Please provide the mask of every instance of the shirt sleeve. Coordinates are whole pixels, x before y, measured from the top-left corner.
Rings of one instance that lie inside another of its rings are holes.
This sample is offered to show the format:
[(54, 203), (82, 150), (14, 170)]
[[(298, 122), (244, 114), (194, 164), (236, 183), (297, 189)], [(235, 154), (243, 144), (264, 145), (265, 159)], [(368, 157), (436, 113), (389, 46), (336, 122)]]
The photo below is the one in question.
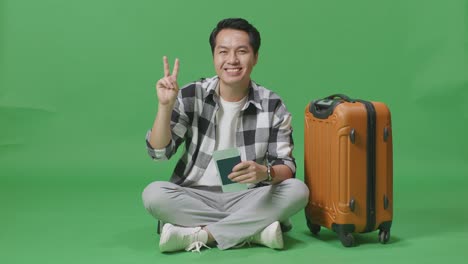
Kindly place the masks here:
[(146, 134), (146, 141), (147, 151), (149, 155), (152, 159), (156, 161), (160, 161), (169, 160), (176, 152), (178, 148), (183, 142), (185, 138), (186, 133), (189, 126), (189, 119), (185, 112), (183, 101), (181, 97), (181, 93), (180, 92), (178, 98), (176, 101), (171, 116), (171, 139), (167, 146), (161, 149), (157, 149), (153, 148), (149, 142), (151, 131), (150, 129)]
[(273, 115), (272, 130), (271, 128), (270, 140), (268, 144), (268, 160), (272, 166), (281, 164), (289, 167), (293, 173), (293, 177), (295, 177), (296, 171), (296, 164), (294, 159), (292, 153), (294, 147), (292, 135), (293, 130), (291, 124), (292, 119), (291, 115), (287, 110), (284, 104), (280, 103), (276, 109)]

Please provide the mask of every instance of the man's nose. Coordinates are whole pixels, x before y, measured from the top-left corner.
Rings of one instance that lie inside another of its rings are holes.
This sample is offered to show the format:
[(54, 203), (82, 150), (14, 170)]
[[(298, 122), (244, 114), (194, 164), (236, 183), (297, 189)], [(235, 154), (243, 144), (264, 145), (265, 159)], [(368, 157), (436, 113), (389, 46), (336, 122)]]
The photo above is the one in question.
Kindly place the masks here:
[(238, 59), (238, 58), (235, 52), (232, 52), (229, 54), (228, 61), (230, 64), (235, 64), (239, 62)]

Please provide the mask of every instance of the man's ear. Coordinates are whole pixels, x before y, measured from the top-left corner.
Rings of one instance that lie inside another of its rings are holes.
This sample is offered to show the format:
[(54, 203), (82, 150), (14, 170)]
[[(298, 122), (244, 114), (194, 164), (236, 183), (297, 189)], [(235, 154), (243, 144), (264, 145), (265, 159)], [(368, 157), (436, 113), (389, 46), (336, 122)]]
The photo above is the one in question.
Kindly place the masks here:
[(259, 53), (257, 52), (254, 57), (254, 66), (257, 64), (258, 60)]

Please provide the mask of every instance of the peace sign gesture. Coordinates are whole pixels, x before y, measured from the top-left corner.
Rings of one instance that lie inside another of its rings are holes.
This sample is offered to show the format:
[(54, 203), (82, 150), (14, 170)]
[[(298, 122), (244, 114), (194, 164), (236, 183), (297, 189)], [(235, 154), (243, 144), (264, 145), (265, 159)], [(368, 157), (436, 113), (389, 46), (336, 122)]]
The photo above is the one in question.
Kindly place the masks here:
[(177, 78), (179, 67), (179, 60), (177, 59), (175, 60), (174, 67), (172, 74), (170, 72), (168, 60), (166, 56), (163, 57), (164, 71), (164, 77), (159, 80), (156, 85), (157, 94), (160, 105), (168, 106), (172, 106), (176, 100), (179, 89), (177, 82)]

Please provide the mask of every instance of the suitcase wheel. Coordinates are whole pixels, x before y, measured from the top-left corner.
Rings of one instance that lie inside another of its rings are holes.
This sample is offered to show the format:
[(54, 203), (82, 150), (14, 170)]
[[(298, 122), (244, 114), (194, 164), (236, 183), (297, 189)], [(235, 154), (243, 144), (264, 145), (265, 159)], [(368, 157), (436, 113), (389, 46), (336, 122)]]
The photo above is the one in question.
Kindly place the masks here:
[(306, 223), (311, 233), (312, 232), (314, 235), (318, 235), (319, 231), (320, 233), (321, 226), (316, 224), (313, 224), (310, 220), (308, 216), (307, 211), (305, 211), (306, 219)]
[(384, 230), (380, 229), (378, 237), (379, 238), (379, 242), (383, 244), (385, 244), (389, 241), (390, 237), (390, 230)]
[(316, 224), (312, 224), (308, 219), (307, 221), (307, 225), (310, 231), (311, 232), (315, 235), (318, 235), (319, 231), (320, 233), (321, 227), (321, 226)]
[(339, 232), (338, 235), (341, 242), (343, 246), (348, 247), (353, 247), (355, 245), (355, 241), (354, 236), (350, 233)]

